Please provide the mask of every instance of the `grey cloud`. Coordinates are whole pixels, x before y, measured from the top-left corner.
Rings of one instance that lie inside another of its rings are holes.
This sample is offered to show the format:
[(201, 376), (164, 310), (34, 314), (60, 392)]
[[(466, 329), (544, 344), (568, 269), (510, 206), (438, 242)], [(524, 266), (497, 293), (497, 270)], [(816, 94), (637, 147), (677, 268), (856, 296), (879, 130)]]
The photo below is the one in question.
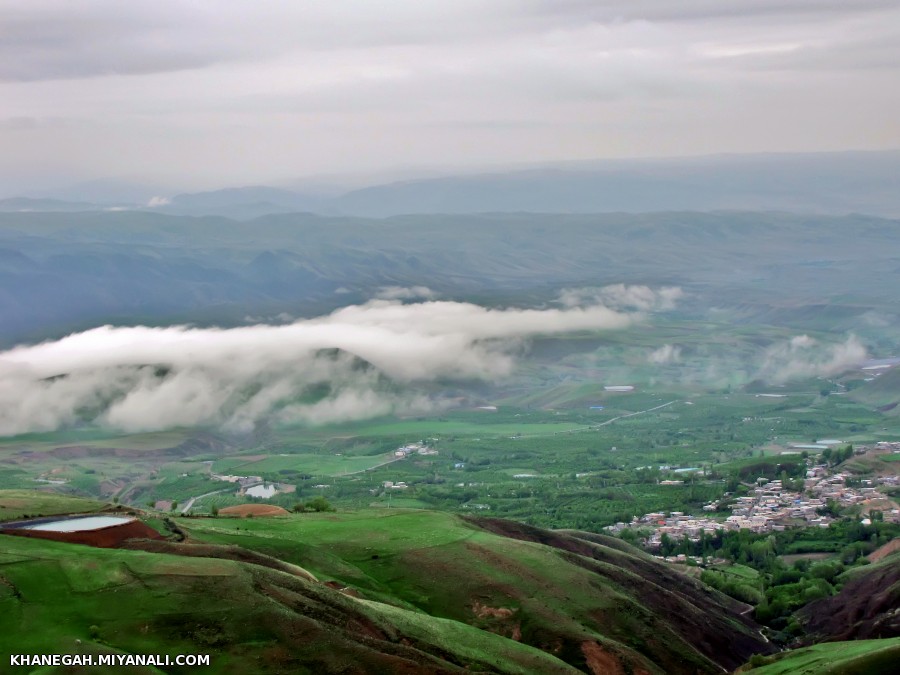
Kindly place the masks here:
[[(813, 18), (855, 16), (876, 10), (896, 10), (896, 3), (878, 0), (860, 0), (856, 2), (786, 2), (694, 0), (690, 2), (588, 2), (580, 0), (522, 3), (503, 0), (487, 3), (470, 0), (418, 2), (403, 0), (386, 6), (362, 0), (305, 3), (201, 1), (189, 3), (166, 0), (117, 2), (113, 0), (74, 3), (63, 0), (36, 0), (26, 3), (0, 0), (4, 20), (0, 35), (0, 80), (17, 81), (90, 77), (118, 74), (134, 75), (194, 69), (232, 61), (256, 61), (297, 50), (355, 50), (455, 44), (470, 47), (481, 41), (543, 35), (592, 23), (621, 27), (623, 22), (641, 24), (762, 17), (772, 22), (785, 15)], [(599, 35), (598, 47), (607, 41)]]
[(734, 27), (714, 37), (695, 41), (690, 50), (692, 55), (700, 59), (699, 63), (725, 71), (752, 74), (756, 71), (819, 71), (829, 73), (839, 73), (843, 71), (876, 71), (896, 68), (900, 57), (897, 38), (900, 31), (900, 5), (890, 16), (863, 15), (818, 26), (808, 26), (801, 24), (776, 24), (759, 29), (744, 26)]
[(667, 0), (643, 0), (639, 2), (630, 2), (619, 0), (540, 0), (532, 5), (536, 14), (548, 16), (567, 17), (572, 20), (582, 21), (586, 19), (605, 22), (637, 20), (660, 22), (701, 21), (712, 19), (744, 19), (756, 17), (810, 16), (819, 17), (823, 15), (854, 15), (863, 12), (897, 8), (893, 0), (861, 0), (850, 2), (843, 0), (741, 0), (724, 2), (720, 0), (682, 0), (678, 2)]
[(34, 131), (52, 129), (59, 129), (73, 126), (72, 121), (62, 117), (49, 117), (15, 116), (0, 119), (0, 130), (23, 131)]
[(184, 25), (190, 22), (192, 13), (184, 4), (180, 9), (171, 3), (150, 3), (144, 2), (112, 3), (102, 2), (74, 3), (37, 0), (29, 3), (4, 2), (0, 4), (3, 20), (0, 32), (0, 80), (27, 81), (118, 74), (138, 74), (194, 68), (211, 64), (228, 53), (222, 46), (216, 47), (199, 32), (195, 34)]
[[(74, 3), (63, 0), (0, 1), (0, 93), (7, 121), (0, 124), (0, 177), (9, 187), (30, 184), (52, 174), (84, 179), (126, 175), (186, 190), (236, 184), (294, 180), (298, 175), (420, 167), (465, 167), (603, 157), (680, 155), (704, 153), (888, 148), (900, 143), (893, 120), (898, 94), (887, 83), (900, 61), (900, 9), (895, 2), (708, 1), (588, 2), (557, 0), (397, 0), (388, 4), (362, 0), (287, 2), (100, 0)], [(48, 123), (64, 109), (67, 124)], [(136, 156), (145, 175), (134, 176)]]
[(4, 19), (0, 35), (0, 80), (21, 81), (91, 77), (118, 74), (144, 74), (200, 68), (235, 60), (255, 61), (301, 48), (317, 50), (354, 49), (429, 44), (465, 39), (502, 30), (516, 16), (509, 3), (497, 3), (494, 7), (470, 0), (451, 2), (396, 2), (386, 6), (364, 0), (345, 0), (341, 2), (308, 1), (303, 3), (218, 1), (204, 0), (188, 3), (175, 0), (102, 0), (74, 3), (63, 0), (35, 0), (25, 3), (8, 0), (0, 3)]
[(30, 130), (38, 128), (39, 124), (39, 120), (37, 118), (25, 116), (20, 116), (18, 117), (11, 117), (0, 120), (0, 129), (19, 130)]

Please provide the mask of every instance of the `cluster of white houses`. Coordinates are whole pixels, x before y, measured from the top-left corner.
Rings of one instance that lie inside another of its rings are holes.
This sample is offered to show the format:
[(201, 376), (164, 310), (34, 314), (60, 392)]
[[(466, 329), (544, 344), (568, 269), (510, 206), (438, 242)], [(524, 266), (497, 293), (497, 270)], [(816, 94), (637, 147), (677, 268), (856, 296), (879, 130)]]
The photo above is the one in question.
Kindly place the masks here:
[(394, 451), (394, 457), (402, 459), (414, 454), (426, 456), (431, 456), (439, 454), (438, 450), (426, 445), (420, 441), (416, 443), (408, 444), (401, 447)]
[[(722, 521), (711, 517), (698, 517), (679, 512), (654, 512), (633, 519), (631, 523), (618, 523), (605, 529), (617, 533), (628, 528), (651, 528), (645, 543), (652, 547), (659, 546), (664, 534), (673, 539), (687, 538), (696, 542), (705, 533), (711, 535), (717, 531), (746, 529), (755, 532), (782, 531), (788, 527), (797, 526), (827, 527), (833, 518), (822, 513), (830, 501), (844, 507), (860, 505), (865, 509), (882, 506), (888, 500), (877, 490), (878, 485), (898, 485), (900, 477), (894, 475), (858, 480), (858, 486), (847, 486), (849, 475), (842, 473), (830, 473), (825, 465), (816, 465), (807, 470), (803, 493), (785, 489), (780, 480), (760, 479), (751, 494), (736, 498), (730, 506), (731, 514)], [(879, 508), (886, 521), (900, 522), (900, 510)], [(716, 512), (720, 505), (718, 499), (703, 506), (705, 512)], [(891, 450), (900, 451), (900, 443), (892, 443), (898, 448)], [(863, 522), (868, 524), (869, 520), (864, 517)]]
[(236, 484), (242, 488), (246, 488), (263, 482), (263, 478), (260, 476), (249, 476), (227, 475), (211, 474), (210, 477), (213, 480), (222, 481)]

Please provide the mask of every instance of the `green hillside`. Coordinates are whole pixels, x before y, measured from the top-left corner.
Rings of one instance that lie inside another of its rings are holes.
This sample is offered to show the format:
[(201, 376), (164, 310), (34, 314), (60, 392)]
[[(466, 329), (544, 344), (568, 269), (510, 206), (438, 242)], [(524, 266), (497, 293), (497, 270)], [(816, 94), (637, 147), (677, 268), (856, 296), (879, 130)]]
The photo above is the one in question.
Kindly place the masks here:
[(9, 521), (30, 517), (50, 516), (59, 514), (80, 513), (88, 513), (100, 510), (106, 507), (107, 503), (47, 491), (27, 490), (0, 490), (0, 522)]
[(866, 566), (852, 568), (843, 573), (837, 580), (841, 585), (841, 591), (833, 596), (820, 599), (803, 608), (799, 614), (808, 635), (814, 640), (843, 640), (900, 637), (900, 617), (897, 610), (900, 605), (900, 551), (895, 551), (875, 562)]
[[(587, 668), (591, 650), (598, 646), (617, 660), (655, 672), (714, 672), (739, 665), (742, 658), (733, 656), (767, 648), (752, 622), (739, 617), (740, 605), (628, 546), (623, 550), (621, 541), (594, 535), (594, 541), (496, 520), (467, 521), (453, 515), (427, 511), (395, 509), (329, 514), (307, 514), (291, 518), (250, 520), (198, 519), (179, 521), (191, 540), (242, 546), (298, 565), (363, 597), (401, 606), (490, 630), (551, 652), (580, 669)], [(695, 638), (702, 631), (705, 639), (698, 645)]]
[[(712, 673), (736, 667), (753, 655), (770, 649), (740, 605), (616, 539), (574, 532), (556, 533), (494, 519), (470, 520), (436, 512), (397, 509), (294, 515), (271, 518), (177, 518), (170, 541), (132, 540), (116, 550), (20, 537), (4, 536), (0, 564), (0, 649), (8, 653), (212, 653), (214, 673), (455, 672), (558, 673), (571, 672)], [(18, 500), (19, 508), (82, 512), (96, 509), (97, 503), (65, 497), (50, 505), (46, 494), (0, 494), (0, 501)], [(166, 533), (162, 522), (144, 519)]]
[(786, 652), (763, 659), (754, 659), (754, 662), (768, 663), (755, 668), (746, 667), (740, 670), (755, 675), (888, 675), (896, 672), (897, 665), (900, 660), (900, 637), (891, 639), (825, 643)]
[[(106, 550), (9, 536), (4, 542), (0, 622), (0, 649), (7, 653), (60, 653), (213, 654), (212, 673), (346, 672), (349, 667), (374, 672), (461, 672), (463, 668), (514, 673), (536, 672), (563, 673), (572, 670), (551, 655), (459, 623), (452, 624), (406, 610), (353, 600), (319, 583), (256, 565), (227, 560), (182, 557), (138, 551)], [(165, 672), (188, 672), (174, 668)]]
[(900, 366), (889, 370), (873, 380), (852, 391), (851, 395), (854, 399), (872, 406), (877, 407), (887, 414), (900, 414), (900, 375)]

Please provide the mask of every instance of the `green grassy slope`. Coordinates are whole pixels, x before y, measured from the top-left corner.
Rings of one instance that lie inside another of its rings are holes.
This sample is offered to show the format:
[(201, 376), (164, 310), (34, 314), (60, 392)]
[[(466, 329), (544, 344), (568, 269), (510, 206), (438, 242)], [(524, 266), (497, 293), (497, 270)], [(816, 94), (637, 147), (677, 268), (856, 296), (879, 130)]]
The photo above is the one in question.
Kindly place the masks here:
[(878, 377), (851, 392), (851, 397), (856, 400), (881, 409), (890, 414), (900, 414), (900, 376), (900, 367), (895, 367), (882, 374)]
[(800, 617), (808, 634), (818, 640), (841, 640), (900, 637), (900, 616), (896, 610), (900, 605), (900, 551), (896, 551), (873, 564), (849, 569), (837, 580), (843, 584), (838, 594), (815, 601), (801, 610)]
[(48, 491), (26, 490), (0, 490), (0, 522), (16, 520), (28, 517), (50, 516), (59, 514), (80, 513), (89, 513), (97, 511), (109, 506), (104, 502), (80, 498)]
[[(651, 672), (714, 672), (735, 667), (755, 651), (766, 651), (765, 643), (748, 620), (739, 616), (737, 604), (623, 544), (607, 545), (605, 536), (594, 542), (532, 528), (508, 534), (488, 531), (447, 513), (396, 509), (246, 520), (202, 519), (180, 521), (192, 540), (245, 547), (302, 566), (321, 578), (349, 587), (366, 598), (421, 611), (511, 637), (550, 652), (580, 669), (587, 669), (596, 650), (626, 667)], [(543, 532), (546, 543), (527, 539)]]
[[(461, 672), (465, 669), (513, 673), (565, 673), (573, 670), (552, 656), (522, 644), (455, 622), (447, 622), (419, 613), (350, 598), (326, 586), (295, 575), (237, 561), (203, 557), (193, 558), (129, 550), (106, 550), (47, 541), (7, 537), (0, 560), (0, 651), (7, 653), (123, 653), (149, 654), (212, 653), (212, 673), (357, 672)], [(191, 669), (171, 668), (165, 672), (187, 672)]]
[[(552, 673), (557, 672), (712, 673), (732, 668), (769, 648), (736, 602), (705, 587), (618, 540), (579, 532), (552, 532), (496, 519), (465, 519), (449, 514), (407, 508), (256, 518), (176, 518), (185, 541), (130, 541), (118, 549), (99, 549), (74, 544), (0, 535), (0, 650), (9, 653), (214, 653), (213, 672), (380, 672), (460, 672)], [(0, 492), (0, 503), (21, 513), (87, 512), (102, 507), (101, 503), (39, 492)]]
[(788, 651), (766, 659), (770, 663), (756, 668), (745, 667), (741, 672), (748, 672), (754, 675), (889, 675), (896, 672), (897, 665), (900, 661), (900, 638), (824, 643), (805, 648)]

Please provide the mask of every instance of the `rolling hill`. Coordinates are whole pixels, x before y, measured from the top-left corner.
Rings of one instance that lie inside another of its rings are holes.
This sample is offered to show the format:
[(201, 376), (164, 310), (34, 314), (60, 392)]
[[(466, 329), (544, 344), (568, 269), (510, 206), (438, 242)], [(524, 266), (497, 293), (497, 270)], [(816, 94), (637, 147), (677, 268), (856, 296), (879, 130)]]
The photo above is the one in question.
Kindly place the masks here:
[(853, 212), (900, 216), (900, 204), (897, 200), (900, 152), (848, 153), (727, 155), (671, 159), (646, 159), (574, 162), (550, 167), (409, 181), (374, 186), (347, 193), (334, 200), (337, 210), (347, 214), (382, 217), (404, 213), (540, 212), (549, 213), (644, 212), (675, 210), (757, 209), (826, 213)]
[[(21, 537), (5, 537), (0, 574), (0, 645), (15, 653), (212, 653), (212, 672), (327, 672), (684, 673), (715, 673), (738, 666), (753, 654), (772, 650), (741, 605), (627, 545), (605, 536), (555, 533), (496, 520), (469, 520), (425, 510), (379, 510), (295, 515), (266, 518), (180, 518), (168, 525), (149, 517), (144, 521), (181, 541), (131, 540), (125, 548), (107, 549)], [(0, 494), (0, 503), (31, 511), (94, 511), (101, 505), (22, 491)]]
[(900, 367), (895, 367), (885, 372), (875, 379), (852, 391), (850, 396), (854, 399), (877, 408), (886, 414), (895, 415), (900, 414)]
[(900, 637), (900, 616), (897, 611), (900, 606), (900, 551), (896, 550), (874, 563), (845, 572), (841, 579), (843, 586), (837, 595), (815, 601), (801, 610), (800, 616), (810, 641), (867, 639)]
[(761, 665), (757, 667), (746, 666), (738, 672), (756, 675), (890, 675), (896, 671), (896, 665), (900, 657), (900, 638), (880, 640), (864, 640), (845, 642), (830, 642), (785, 652), (760, 660)]

